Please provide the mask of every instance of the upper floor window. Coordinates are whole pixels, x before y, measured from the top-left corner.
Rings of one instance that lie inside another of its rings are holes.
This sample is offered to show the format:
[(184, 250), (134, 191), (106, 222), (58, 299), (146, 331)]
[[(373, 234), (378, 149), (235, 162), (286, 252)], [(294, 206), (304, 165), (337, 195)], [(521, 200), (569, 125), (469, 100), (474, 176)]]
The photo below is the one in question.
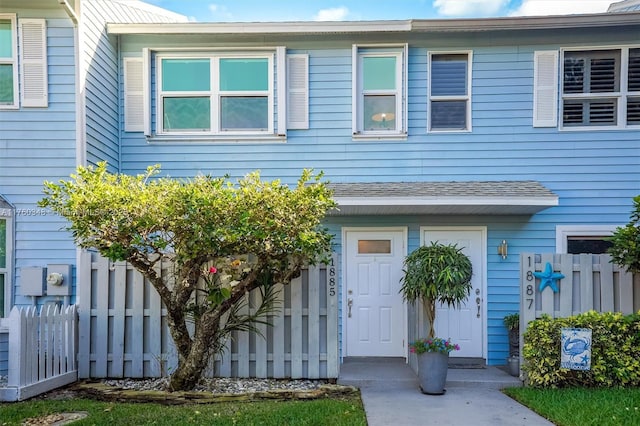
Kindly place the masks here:
[(18, 104), (17, 94), (18, 82), (17, 62), (16, 25), (16, 20), (15, 15), (0, 14), (0, 108), (17, 108)]
[(353, 129), (354, 136), (373, 137), (382, 137), (397, 136), (406, 134), (406, 73), (405, 69), (406, 47), (390, 47), (386, 48), (354, 46), (354, 60)]
[(640, 124), (640, 48), (622, 48), (620, 49), (565, 51), (563, 59), (562, 127), (623, 127)]
[(273, 66), (273, 54), (227, 56), (222, 54), (210, 55), (177, 56), (157, 55), (158, 79), (157, 129), (159, 134), (179, 133), (188, 134), (260, 134), (273, 133), (274, 115), (273, 84), (274, 75)]
[(429, 131), (471, 131), (471, 53), (430, 53), (429, 89)]

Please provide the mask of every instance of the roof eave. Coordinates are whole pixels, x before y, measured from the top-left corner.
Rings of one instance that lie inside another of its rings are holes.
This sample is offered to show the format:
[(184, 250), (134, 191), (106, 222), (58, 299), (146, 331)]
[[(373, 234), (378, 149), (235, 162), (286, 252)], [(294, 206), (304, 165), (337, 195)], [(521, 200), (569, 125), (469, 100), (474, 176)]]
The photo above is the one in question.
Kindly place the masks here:
[(613, 13), (547, 16), (456, 19), (423, 19), (379, 21), (347, 21), (325, 22), (302, 21), (298, 22), (262, 22), (208, 23), (191, 22), (185, 23), (121, 24), (112, 23), (107, 25), (107, 33), (116, 35), (133, 34), (266, 34), (347, 34), (396, 32), (428, 32), (432, 33), (447, 32), (473, 32), (490, 31), (564, 29), (601, 27), (640, 24), (640, 12), (630, 12), (626, 13)]

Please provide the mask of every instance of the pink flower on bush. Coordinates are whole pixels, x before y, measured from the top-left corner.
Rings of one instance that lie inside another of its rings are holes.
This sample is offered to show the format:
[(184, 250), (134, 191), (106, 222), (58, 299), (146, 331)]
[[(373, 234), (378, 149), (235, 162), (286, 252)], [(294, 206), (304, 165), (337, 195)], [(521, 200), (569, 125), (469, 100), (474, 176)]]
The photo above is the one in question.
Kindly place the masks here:
[(217, 272), (217, 268), (213, 266), (212, 265), (209, 269), (209, 273), (212, 274), (218, 273)]

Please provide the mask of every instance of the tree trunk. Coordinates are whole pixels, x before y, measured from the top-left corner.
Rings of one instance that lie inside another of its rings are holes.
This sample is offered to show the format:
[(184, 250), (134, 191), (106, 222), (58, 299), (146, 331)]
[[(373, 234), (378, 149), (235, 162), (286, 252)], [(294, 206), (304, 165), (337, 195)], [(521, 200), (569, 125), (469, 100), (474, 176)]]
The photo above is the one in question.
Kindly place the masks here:
[(201, 378), (203, 373), (207, 366), (211, 353), (211, 348), (214, 342), (215, 336), (219, 326), (218, 322), (214, 320), (214, 324), (202, 324), (206, 322), (201, 319), (189, 350), (188, 354), (180, 354), (180, 361), (176, 369), (170, 377), (169, 390), (174, 391), (179, 391), (192, 390), (198, 383)]
[(423, 308), (425, 316), (427, 322), (428, 330), (427, 338), (431, 338), (435, 337), (435, 331), (434, 327), (435, 317), (435, 302), (430, 300), (423, 300)]

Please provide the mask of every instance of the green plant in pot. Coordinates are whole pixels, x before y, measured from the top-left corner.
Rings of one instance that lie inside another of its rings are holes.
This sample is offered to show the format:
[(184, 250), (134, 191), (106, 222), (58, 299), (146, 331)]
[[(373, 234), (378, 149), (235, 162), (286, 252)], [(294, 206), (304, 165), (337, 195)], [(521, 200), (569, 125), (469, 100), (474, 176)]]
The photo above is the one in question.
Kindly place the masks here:
[(519, 364), (519, 357), (520, 353), (519, 346), (519, 313), (512, 313), (507, 315), (502, 319), (508, 331), (509, 347), (509, 356), (507, 359), (507, 363), (510, 375), (519, 376), (520, 371)]
[(471, 290), (472, 264), (469, 258), (454, 244), (447, 245), (434, 242), (429, 245), (423, 246), (410, 253), (405, 259), (400, 291), (407, 302), (420, 302), (423, 308), (428, 328), (427, 336), (410, 344), (411, 351), (418, 354), (418, 373), (422, 392), (429, 394), (443, 394), (447, 373), (449, 352), (459, 349), (458, 345), (441, 337), (436, 337), (434, 327), (437, 303), (441, 303), (456, 308), (467, 299)]

